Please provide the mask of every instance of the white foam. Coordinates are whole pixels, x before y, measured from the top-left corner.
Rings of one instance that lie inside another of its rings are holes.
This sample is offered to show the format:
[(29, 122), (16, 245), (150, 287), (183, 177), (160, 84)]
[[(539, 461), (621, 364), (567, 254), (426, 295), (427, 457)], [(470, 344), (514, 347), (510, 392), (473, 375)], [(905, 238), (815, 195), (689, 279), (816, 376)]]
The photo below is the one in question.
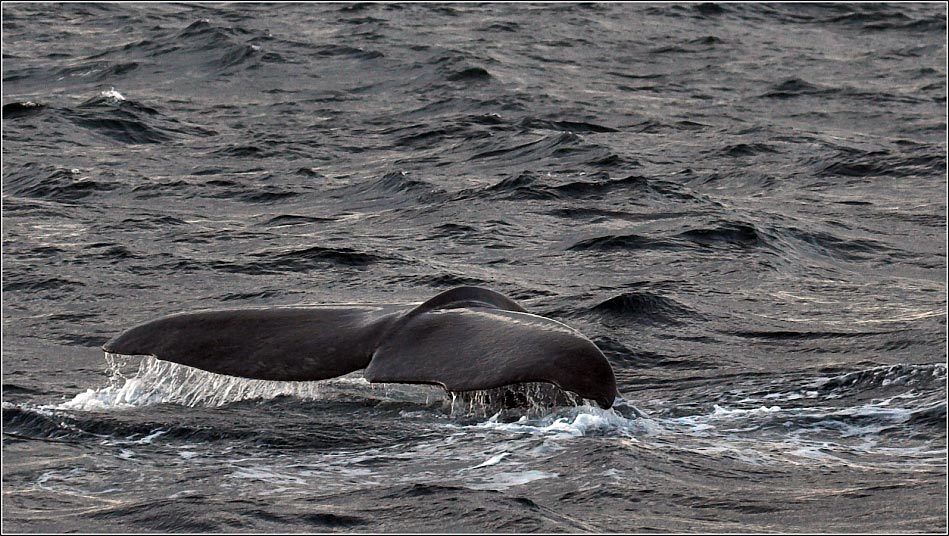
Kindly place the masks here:
[(558, 473), (547, 472), (538, 470), (528, 470), (519, 472), (506, 472), (494, 474), (465, 484), (466, 487), (477, 490), (489, 490), (502, 491), (512, 487), (529, 483), (534, 481), (543, 479), (556, 478), (560, 476)]
[(107, 91), (102, 91), (100, 96), (110, 99), (115, 103), (121, 102), (127, 99), (118, 91), (112, 86), (111, 89)]
[[(927, 408), (911, 408), (894, 406), (893, 401), (914, 397), (903, 394), (855, 406), (782, 408), (778, 406), (763, 406), (756, 408), (731, 408), (715, 405), (710, 413), (655, 420), (655, 433), (661, 438), (669, 437), (672, 448), (708, 455), (728, 456), (748, 464), (797, 464), (818, 461), (823, 464), (859, 467), (868, 456), (874, 457), (871, 466), (924, 466), (945, 462), (944, 447), (938, 444), (925, 446), (900, 444), (900, 440), (883, 436), (885, 432), (910, 420), (914, 413)], [(944, 405), (945, 401), (937, 401), (932, 407)]]
[(167, 433), (167, 430), (158, 429), (139, 440), (138, 439), (138, 443), (145, 444), (150, 444), (153, 440), (166, 433)]
[[(644, 419), (628, 419), (611, 410), (604, 410), (597, 407), (585, 405), (564, 410), (533, 419), (523, 416), (518, 421), (511, 423), (500, 422), (498, 418), (500, 414), (496, 414), (486, 421), (473, 425), (477, 428), (503, 431), (507, 432), (551, 436), (558, 438), (578, 437), (598, 433), (614, 433), (630, 436), (643, 429)], [(557, 416), (564, 413), (567, 415)]]
[[(875, 399), (856, 406), (822, 406), (790, 407), (770, 404), (734, 407), (724, 404), (714, 404), (708, 412), (676, 417), (626, 417), (616, 411), (587, 406), (564, 409), (539, 417), (524, 416), (514, 422), (505, 422), (496, 414), (484, 421), (464, 428), (544, 438), (544, 444), (524, 452), (532, 457), (544, 457), (575, 438), (592, 435), (605, 435), (622, 439), (621, 443), (630, 448), (671, 448), (711, 457), (724, 457), (747, 465), (804, 464), (816, 461), (826, 465), (860, 466), (869, 455), (873, 457), (873, 465), (901, 464), (926, 467), (945, 460), (945, 445), (902, 444), (900, 439), (884, 435), (887, 431), (908, 422), (914, 414), (928, 408), (915, 405), (906, 408), (905, 401), (918, 399), (916, 394), (904, 392), (884, 399)], [(495, 456), (483, 464), (500, 462), (503, 457)], [(934, 401), (931, 406), (937, 409), (945, 401)]]
[[(901, 407), (890, 407), (892, 400), (906, 397), (900, 395), (876, 401), (858, 406), (834, 407), (811, 407), (783, 408), (779, 406), (763, 406), (756, 408), (728, 408), (714, 404), (712, 413), (662, 419), (657, 421), (674, 427), (685, 426), (694, 434), (706, 436), (710, 434), (758, 430), (763, 424), (785, 423), (789, 426), (795, 423), (808, 422), (797, 432), (838, 430), (842, 437), (875, 434), (888, 427), (906, 422), (912, 416), (913, 410)], [(853, 424), (855, 418), (865, 420), (863, 425)], [(736, 425), (745, 427), (735, 430)]]
[(478, 465), (472, 467), (469, 469), (477, 469), (491, 466), (496, 465), (502, 461), (510, 453), (504, 452), (490, 458), (484, 462)]
[(750, 415), (758, 415), (776, 413), (781, 411), (781, 406), (761, 406), (757, 408), (747, 409), (730, 409), (717, 405), (713, 405), (713, 412), (709, 417), (716, 418), (738, 418)]

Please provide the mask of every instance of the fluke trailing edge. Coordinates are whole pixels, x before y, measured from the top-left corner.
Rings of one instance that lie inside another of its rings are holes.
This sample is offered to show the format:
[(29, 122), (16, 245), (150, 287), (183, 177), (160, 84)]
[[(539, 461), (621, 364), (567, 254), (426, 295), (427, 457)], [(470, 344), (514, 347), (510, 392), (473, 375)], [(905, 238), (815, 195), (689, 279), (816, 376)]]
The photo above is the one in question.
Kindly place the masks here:
[(177, 314), (154, 320), (129, 329), (102, 346), (105, 352), (128, 355), (146, 355), (215, 373), (262, 380), (309, 381), (334, 378), (363, 368), (369, 382), (436, 384), (452, 392), (490, 389), (518, 383), (548, 382), (595, 402), (603, 408), (610, 408), (618, 395), (614, 374), (607, 359), (592, 341), (562, 323), (529, 313), (512, 300), (496, 292), (479, 287), (460, 287), (444, 292), (419, 305), (331, 305), (284, 308), (219, 310)]

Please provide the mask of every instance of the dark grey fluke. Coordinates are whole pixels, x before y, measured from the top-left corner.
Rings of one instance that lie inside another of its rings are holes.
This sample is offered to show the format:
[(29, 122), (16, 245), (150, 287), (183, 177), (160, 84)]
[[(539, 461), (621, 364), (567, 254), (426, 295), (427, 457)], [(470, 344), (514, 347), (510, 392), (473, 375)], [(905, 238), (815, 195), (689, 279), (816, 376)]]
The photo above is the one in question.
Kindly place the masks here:
[(264, 380), (309, 381), (332, 378), (365, 368), (365, 377), (371, 382), (436, 384), (452, 392), (490, 389), (518, 383), (547, 382), (596, 402), (603, 408), (610, 408), (618, 394), (614, 374), (607, 359), (592, 341), (560, 322), (528, 313), (512, 300), (496, 292), (479, 287), (459, 287), (442, 293), (419, 305), (333, 305), (284, 308), (221, 310), (177, 314), (154, 320), (129, 329), (102, 346), (105, 352), (128, 355), (146, 355), (215, 373)]

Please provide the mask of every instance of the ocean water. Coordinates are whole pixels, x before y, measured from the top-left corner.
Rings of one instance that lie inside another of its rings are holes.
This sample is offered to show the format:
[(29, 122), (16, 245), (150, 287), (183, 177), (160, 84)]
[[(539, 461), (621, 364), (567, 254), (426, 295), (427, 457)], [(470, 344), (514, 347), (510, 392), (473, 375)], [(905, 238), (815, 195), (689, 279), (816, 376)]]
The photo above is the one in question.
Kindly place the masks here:
[[(946, 532), (947, 240), (946, 7), (930, 4), (200, 4), (3, 4), (2, 101), (3, 530), (18, 532), (363, 532), (378, 531), (461, 532)], [(501, 411), (482, 397), (453, 397), (433, 387), (368, 384), (359, 373), (323, 382), (276, 383), (222, 377), (146, 358), (103, 356), (101, 344), (134, 324), (178, 311), (323, 303), (412, 303), (459, 285), (486, 286), (510, 296), (532, 312), (567, 323), (591, 338), (608, 355), (626, 403), (607, 411), (586, 404)]]

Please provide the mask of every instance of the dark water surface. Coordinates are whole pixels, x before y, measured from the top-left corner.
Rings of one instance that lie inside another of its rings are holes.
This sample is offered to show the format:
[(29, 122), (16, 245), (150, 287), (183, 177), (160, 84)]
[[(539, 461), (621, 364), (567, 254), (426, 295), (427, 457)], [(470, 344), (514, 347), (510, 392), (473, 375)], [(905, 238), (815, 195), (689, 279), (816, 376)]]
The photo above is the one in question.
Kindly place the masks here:
[[(3, 4), (3, 529), (10, 531), (530, 531), (865, 532), (946, 531), (946, 166), (946, 6), (939, 4), (510, 5), (434, 4), (273, 5)], [(219, 377), (150, 360), (106, 363), (100, 344), (136, 323), (177, 311), (306, 303), (418, 302), (456, 285), (486, 285), (585, 333), (609, 356), (622, 394), (648, 415), (581, 406), (498, 416), (490, 406), (454, 401), (433, 387), (369, 385), (357, 374), (327, 382), (284, 385)]]

